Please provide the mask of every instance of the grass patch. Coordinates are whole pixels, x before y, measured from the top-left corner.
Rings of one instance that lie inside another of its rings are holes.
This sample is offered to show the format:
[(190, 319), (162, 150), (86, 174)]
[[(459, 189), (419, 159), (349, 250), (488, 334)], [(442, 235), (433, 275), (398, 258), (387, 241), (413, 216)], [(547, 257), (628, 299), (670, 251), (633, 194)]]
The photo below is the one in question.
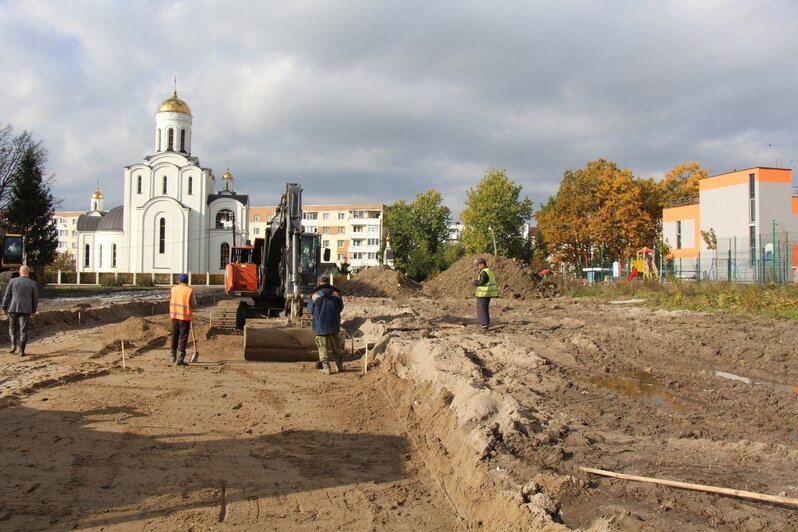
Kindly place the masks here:
[(583, 285), (579, 283), (563, 283), (562, 293), (569, 296), (594, 298), (605, 301), (620, 299), (643, 298), (648, 306), (673, 310), (680, 309), (707, 312), (723, 312), (798, 319), (798, 288), (791, 285), (729, 283), (703, 281), (699, 283), (683, 281), (654, 282), (644, 281), (620, 281), (612, 284), (603, 284)]

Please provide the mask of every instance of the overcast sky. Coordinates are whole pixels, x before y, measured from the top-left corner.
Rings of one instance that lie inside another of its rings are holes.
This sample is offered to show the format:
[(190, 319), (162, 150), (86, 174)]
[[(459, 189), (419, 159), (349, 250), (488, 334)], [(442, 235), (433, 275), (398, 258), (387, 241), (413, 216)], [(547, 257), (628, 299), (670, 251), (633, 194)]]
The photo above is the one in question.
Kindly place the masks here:
[(537, 206), (555, 193), (565, 170), (577, 170), (596, 158), (610, 159), (640, 177), (659, 177), (678, 164), (694, 160), (715, 174), (759, 165), (791, 167), (798, 154), (797, 107), (798, 1), (645, 0), (389, 1), (363, 0), (305, 1), (0, 0), (0, 123), (10, 123), (17, 133), (27, 129), (50, 150), (47, 172), (55, 174), (54, 195), (61, 200), (60, 210), (86, 210), (98, 180), (108, 209), (122, 203), (123, 167), (140, 162), (154, 150), (156, 108), (171, 95), (176, 76), (178, 95), (190, 105), (193, 116), (192, 153), (220, 179), (229, 164), (237, 192), (250, 195), (250, 205), (276, 205), (287, 181), (303, 184), (306, 203), (392, 203), (437, 188), (457, 220), (469, 189), (475, 187), (489, 168), (502, 169)]

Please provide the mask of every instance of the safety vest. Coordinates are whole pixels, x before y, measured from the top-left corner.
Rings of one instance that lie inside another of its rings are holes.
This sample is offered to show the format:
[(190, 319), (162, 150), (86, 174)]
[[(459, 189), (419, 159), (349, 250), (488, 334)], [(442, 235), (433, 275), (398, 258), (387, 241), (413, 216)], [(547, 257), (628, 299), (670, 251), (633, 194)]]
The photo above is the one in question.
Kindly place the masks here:
[(476, 287), (476, 297), (498, 297), (498, 290), (495, 276), (491, 269), (485, 267), (480, 273), (480, 278), (482, 272), (486, 272), (488, 276), (488, 284), (484, 285), (480, 285)]
[(171, 290), (170, 305), (169, 304), (170, 318), (185, 321), (192, 321), (192, 309), (191, 304), (193, 292), (192, 288), (183, 284), (175, 285)]

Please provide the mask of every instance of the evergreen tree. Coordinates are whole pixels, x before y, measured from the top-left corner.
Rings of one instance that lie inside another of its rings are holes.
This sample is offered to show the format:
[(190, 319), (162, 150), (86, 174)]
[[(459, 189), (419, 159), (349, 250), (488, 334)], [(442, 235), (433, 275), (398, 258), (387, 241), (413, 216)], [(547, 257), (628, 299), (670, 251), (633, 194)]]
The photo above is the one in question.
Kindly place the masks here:
[(55, 204), (48, 182), (44, 177), (43, 167), (45, 160), (45, 154), (41, 148), (29, 147), (25, 150), (16, 170), (9, 200), (6, 206), (6, 217), (5, 224), (7, 231), (22, 234), (25, 239), (26, 262), (36, 274), (41, 274), (46, 266), (53, 262), (58, 244), (56, 227), (52, 222)]

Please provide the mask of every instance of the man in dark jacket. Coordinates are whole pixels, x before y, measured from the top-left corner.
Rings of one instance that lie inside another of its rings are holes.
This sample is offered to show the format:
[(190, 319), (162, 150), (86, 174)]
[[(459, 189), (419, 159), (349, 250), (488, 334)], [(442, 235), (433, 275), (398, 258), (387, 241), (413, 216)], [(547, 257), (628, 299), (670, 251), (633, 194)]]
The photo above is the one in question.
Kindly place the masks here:
[(340, 315), (344, 305), (340, 292), (330, 284), (329, 276), (321, 276), (319, 285), (314, 291), (308, 304), (308, 311), (312, 317), (311, 327), (315, 338), (315, 342), (319, 350), (319, 358), (322, 366), (321, 371), (326, 374), (330, 374), (328, 355), (335, 355), (336, 372), (343, 372), (343, 349), (339, 341), (340, 323)]
[(11, 347), (8, 353), (15, 354), (18, 345), (20, 355), (25, 357), (25, 350), (28, 338), (28, 325), (30, 316), (36, 312), (38, 303), (38, 287), (36, 282), (29, 277), (31, 269), (26, 265), (22, 265), (19, 269), (19, 276), (12, 279), (8, 282), (2, 302), (3, 312), (9, 316), (8, 324)]

